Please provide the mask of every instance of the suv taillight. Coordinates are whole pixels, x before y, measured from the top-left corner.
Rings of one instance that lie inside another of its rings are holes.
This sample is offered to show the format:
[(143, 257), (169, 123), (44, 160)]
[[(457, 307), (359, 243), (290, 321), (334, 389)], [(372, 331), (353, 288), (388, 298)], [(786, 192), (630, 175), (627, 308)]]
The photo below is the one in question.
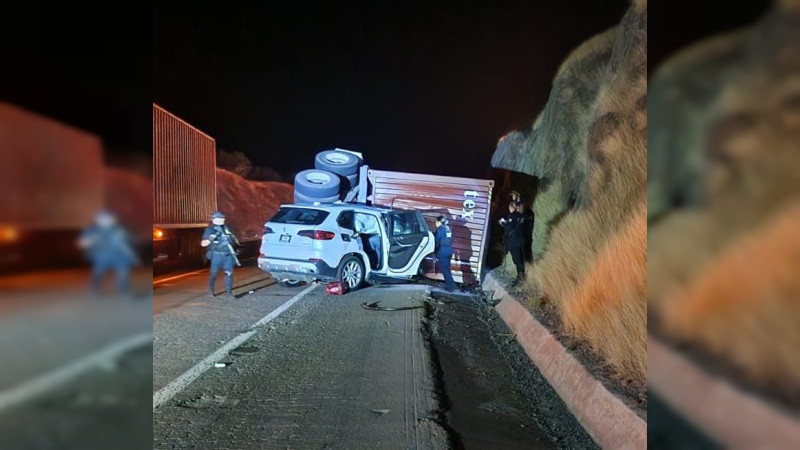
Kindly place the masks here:
[(331, 240), (335, 237), (335, 233), (327, 231), (315, 230), (303, 230), (298, 232), (298, 235), (301, 236), (316, 240)]

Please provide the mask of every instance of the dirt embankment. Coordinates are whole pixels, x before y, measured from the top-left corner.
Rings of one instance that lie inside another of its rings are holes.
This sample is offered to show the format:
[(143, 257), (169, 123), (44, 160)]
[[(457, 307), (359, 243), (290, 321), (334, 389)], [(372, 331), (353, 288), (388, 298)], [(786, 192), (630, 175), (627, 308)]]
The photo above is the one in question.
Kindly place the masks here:
[(500, 141), (492, 159), (492, 167), (526, 174), (538, 178), (538, 192), (533, 207), (535, 218), (532, 240), (534, 261), (526, 272), (528, 305), (533, 308), (545, 303), (558, 313), (563, 333), (574, 337), (600, 355), (615, 371), (618, 383), (639, 386), (643, 392), (646, 378), (647, 270), (646, 207), (647, 183), (647, 1), (636, 0), (618, 25), (584, 42), (567, 57), (555, 76), (548, 103), (530, 127), (509, 134)]
[(105, 167), (104, 172), (104, 185), (105, 207), (116, 214), (119, 221), (131, 231), (138, 240), (149, 241), (152, 231), (153, 191), (152, 180), (136, 172), (114, 167)]
[(293, 202), (293, 188), (291, 184), (279, 182), (268, 182), (247, 180), (223, 169), (216, 168), (217, 194), (217, 208), (226, 214), (228, 224), (242, 241), (260, 239), (264, 223), (276, 213), (280, 205)]

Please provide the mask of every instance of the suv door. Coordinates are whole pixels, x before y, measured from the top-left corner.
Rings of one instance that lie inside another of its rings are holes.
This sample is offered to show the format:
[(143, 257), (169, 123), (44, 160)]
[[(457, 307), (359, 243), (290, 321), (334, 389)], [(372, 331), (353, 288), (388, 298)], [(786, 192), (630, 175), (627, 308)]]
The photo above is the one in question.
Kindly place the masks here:
[(427, 239), (429, 230), (425, 227), (423, 228), (420, 220), (419, 220), (415, 211), (393, 211), (388, 214), (389, 232), (389, 248), (388, 265), (390, 269), (395, 271), (403, 269), (409, 264), (424, 240)]

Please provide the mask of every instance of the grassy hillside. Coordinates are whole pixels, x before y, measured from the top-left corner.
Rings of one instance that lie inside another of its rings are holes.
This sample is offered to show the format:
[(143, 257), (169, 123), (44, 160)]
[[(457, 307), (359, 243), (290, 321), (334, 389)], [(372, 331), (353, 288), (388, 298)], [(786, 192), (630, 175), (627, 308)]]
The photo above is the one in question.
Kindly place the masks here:
[(715, 365), (731, 368), (727, 373), (742, 382), (776, 392), (778, 396), (800, 405), (800, 360), (797, 350), (798, 297), (800, 290), (800, 249), (797, 245), (800, 232), (800, 96), (800, 56), (797, 45), (800, 40), (800, 0), (781, 0), (753, 26), (715, 37), (680, 52), (658, 69), (651, 84), (652, 114), (648, 185), (649, 265), (648, 300), (651, 320), (665, 335), (715, 358)]
[[(646, 377), (646, 230), (647, 150), (647, 77), (646, 66), (647, 6), (645, 0), (633, 4), (617, 26), (586, 41), (568, 56), (556, 74), (548, 103), (529, 128), (513, 133), (501, 141), (492, 159), (492, 166), (534, 176), (540, 179), (539, 191), (534, 204), (535, 224), (533, 235), (534, 267), (527, 271), (531, 292), (556, 306), (568, 333), (588, 343), (624, 376), (643, 385)], [(531, 304), (536, 304), (540, 298), (532, 298)]]

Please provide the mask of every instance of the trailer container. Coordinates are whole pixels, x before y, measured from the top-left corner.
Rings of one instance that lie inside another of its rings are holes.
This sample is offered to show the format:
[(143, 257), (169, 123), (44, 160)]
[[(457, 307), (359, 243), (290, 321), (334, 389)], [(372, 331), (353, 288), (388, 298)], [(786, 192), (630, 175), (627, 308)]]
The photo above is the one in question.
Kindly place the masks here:
[(0, 211), (0, 266), (5, 271), (62, 266), (83, 261), (83, 254), (77, 249), (76, 240), (79, 232), (93, 221), (95, 214), (103, 207), (104, 199), (102, 140), (97, 136), (5, 102), (0, 102)]
[[(488, 180), (386, 171), (367, 169), (369, 184), (367, 203), (403, 209), (416, 209), (421, 211), (431, 229), (435, 228), (435, 219), (440, 215), (447, 217), (453, 232), (453, 248), (452, 273), (455, 281), (468, 285), (480, 283), (482, 271), (485, 263), (486, 251), (489, 241), (489, 227), (491, 199), (494, 181)], [(422, 270), (425, 276), (432, 279), (443, 279), (440, 269), (432, 254), (424, 260)]]
[(209, 222), (211, 213), (216, 209), (216, 143), (214, 139), (178, 117), (153, 103), (153, 242), (154, 262), (164, 259), (177, 260), (182, 264), (203, 265), (203, 250), (200, 245), (202, 230)]

